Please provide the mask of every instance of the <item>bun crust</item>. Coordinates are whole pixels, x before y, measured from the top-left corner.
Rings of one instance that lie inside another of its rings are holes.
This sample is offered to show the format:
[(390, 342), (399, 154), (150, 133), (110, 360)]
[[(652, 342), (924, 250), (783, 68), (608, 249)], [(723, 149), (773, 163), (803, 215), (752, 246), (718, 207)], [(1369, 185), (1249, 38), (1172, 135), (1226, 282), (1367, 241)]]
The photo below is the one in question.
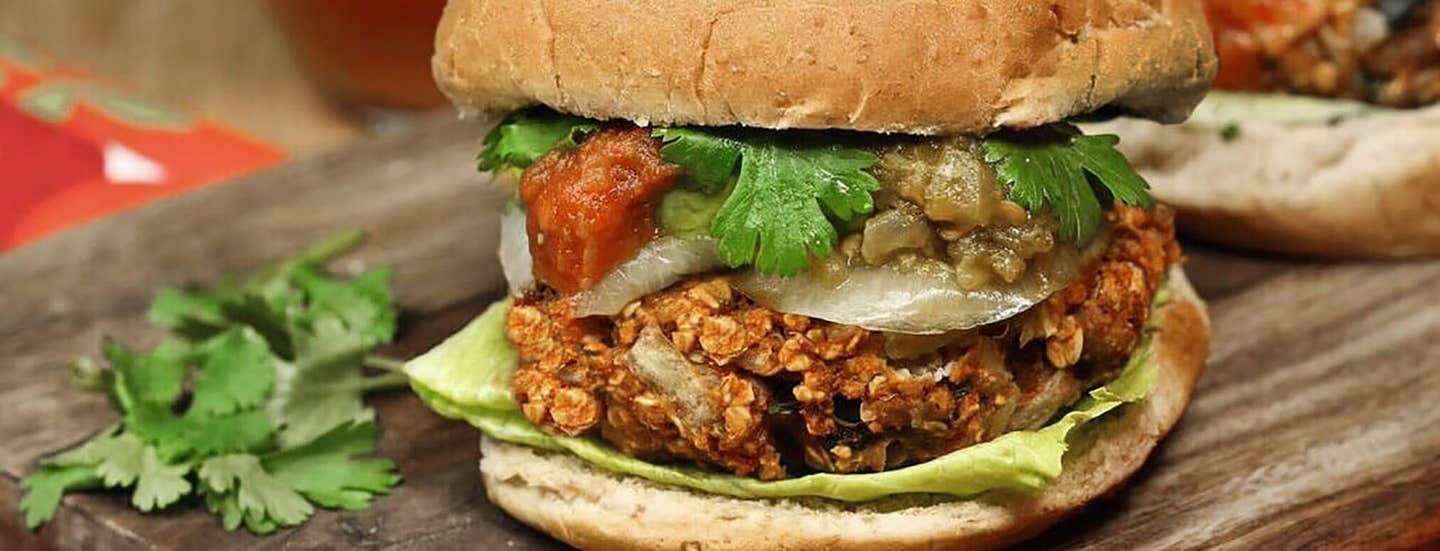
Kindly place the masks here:
[(993, 548), (1027, 539), (1093, 500), (1117, 488), (1140, 468), (1152, 449), (1180, 418), (1208, 355), (1209, 323), (1205, 308), (1177, 266), (1170, 271), (1170, 299), (1155, 315), (1160, 316), (1154, 349), (1160, 373), (1149, 397), (1096, 421), (1065, 457), (1063, 475), (1038, 495), (986, 495), (976, 499), (960, 500), (924, 495), (897, 496), (857, 505), (814, 499), (748, 500), (676, 489), (600, 471), (573, 457), (483, 438), (480, 468), (489, 499), (522, 521), (572, 545), (586, 549), (784, 549), (871, 550), (878, 549)]
[(1440, 126), (1440, 105), (1418, 110), (1350, 118), (1335, 124), (1286, 125), (1261, 121), (1241, 121), (1238, 136), (1224, 141), (1220, 129), (1190, 125), (1166, 127), (1140, 120), (1119, 120), (1092, 127), (1094, 131), (1120, 134), (1120, 148), (1152, 185), (1156, 197), (1178, 209), (1177, 221), (1182, 231), (1216, 242), (1247, 249), (1325, 257), (1398, 257), (1440, 254)]
[(879, 3), (856, 0), (699, 0), (678, 3), (655, 0), (599, 0), (590, 2), (451, 0), (437, 31), (433, 69), (440, 88), (463, 110), (494, 113), (540, 104), (577, 115), (659, 125), (740, 125), (768, 128), (830, 128), (920, 134), (982, 134), (999, 127), (1031, 128), (1114, 103), (1143, 116), (1171, 122), (1183, 119), (1208, 87), (1217, 66), (1199, 0), (897, 0)]

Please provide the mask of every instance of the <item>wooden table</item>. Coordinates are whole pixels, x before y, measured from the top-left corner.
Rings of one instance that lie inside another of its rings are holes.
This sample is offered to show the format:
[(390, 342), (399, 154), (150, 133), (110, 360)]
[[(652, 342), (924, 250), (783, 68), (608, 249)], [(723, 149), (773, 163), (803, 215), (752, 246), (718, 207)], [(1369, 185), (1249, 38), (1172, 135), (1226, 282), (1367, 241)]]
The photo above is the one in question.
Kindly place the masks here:
[(82, 68), (104, 78), (114, 78), (148, 97), (215, 119), (228, 127), (244, 131), (298, 156), (353, 143), (368, 132), (360, 120), (336, 107), (305, 74), (264, 1), (51, 0), (0, 0), (0, 32), (55, 56), (58, 64)]
[[(216, 519), (194, 506), (148, 516), (136, 513), (117, 495), (85, 494), (67, 497), (54, 523), (30, 537), (17, 524), (18, 481), (41, 455), (72, 445), (115, 419), (102, 399), (67, 387), (64, 365), (77, 355), (96, 355), (101, 334), (144, 344), (157, 338), (142, 316), (156, 286), (213, 281), (224, 271), (246, 270), (342, 228), (363, 227), (373, 238), (355, 257), (359, 262), (395, 264), (397, 295), (404, 308), (401, 342), (390, 352), (413, 356), (463, 324), (500, 291), (494, 208), (502, 198), (473, 168), (481, 127), (449, 122), (409, 136), (396, 136), (130, 211), (0, 257), (0, 518), (0, 541), (105, 549), (250, 549), (260, 547), (542, 549), (556, 545), (513, 521), (485, 501), (476, 471), (478, 435), (468, 426), (432, 415), (412, 396), (402, 390), (374, 397), (384, 432), (382, 452), (397, 461), (406, 482), (363, 513), (323, 512), (305, 526), (266, 538), (222, 531)], [(1328, 264), (1267, 260), (1190, 246), (1189, 273), (1211, 306), (1214, 328), (1213, 358), (1185, 418), (1129, 487), (1042, 536), (1036, 546), (1107, 548), (1270, 548), (1440, 545), (1440, 261)]]

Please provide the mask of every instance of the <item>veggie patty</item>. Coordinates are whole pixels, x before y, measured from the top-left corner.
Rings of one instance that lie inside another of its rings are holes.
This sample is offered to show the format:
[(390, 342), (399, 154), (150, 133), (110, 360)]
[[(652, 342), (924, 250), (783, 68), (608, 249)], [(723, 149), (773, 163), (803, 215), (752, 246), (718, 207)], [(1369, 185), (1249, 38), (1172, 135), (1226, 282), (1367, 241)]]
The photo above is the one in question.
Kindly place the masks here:
[(734, 291), (724, 276), (700, 275), (634, 302), (615, 317), (571, 318), (569, 303), (551, 288), (541, 287), (515, 303), (508, 316), (507, 335), (519, 352), (520, 365), (513, 380), (514, 395), (526, 417), (544, 430), (563, 435), (599, 435), (625, 453), (651, 461), (687, 461), (744, 476), (773, 480), (813, 472), (873, 472), (920, 462), (1012, 431), (1039, 427), (1089, 389), (1111, 380), (1133, 352), (1166, 266), (1180, 259), (1170, 210), (1118, 207), (1107, 213), (1111, 236), (1104, 251), (1074, 284), (1019, 317), (972, 330), (932, 336), (887, 334), (769, 310)]

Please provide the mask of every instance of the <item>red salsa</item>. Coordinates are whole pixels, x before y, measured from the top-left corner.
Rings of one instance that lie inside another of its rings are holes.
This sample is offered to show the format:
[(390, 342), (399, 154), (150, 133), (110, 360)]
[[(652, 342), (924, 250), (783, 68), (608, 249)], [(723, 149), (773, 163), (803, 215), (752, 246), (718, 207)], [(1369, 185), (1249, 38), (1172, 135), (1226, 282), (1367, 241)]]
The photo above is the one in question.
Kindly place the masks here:
[(651, 137), (648, 130), (639, 128), (605, 128), (587, 137), (577, 148), (553, 150), (526, 169), (521, 178), (520, 195), (528, 209), (527, 229), (536, 278), (563, 293), (574, 293), (591, 287), (619, 264), (633, 257), (642, 246), (654, 236), (656, 229), (654, 220), (656, 202), (671, 186), (680, 169), (663, 161), (660, 154), (661, 141)]

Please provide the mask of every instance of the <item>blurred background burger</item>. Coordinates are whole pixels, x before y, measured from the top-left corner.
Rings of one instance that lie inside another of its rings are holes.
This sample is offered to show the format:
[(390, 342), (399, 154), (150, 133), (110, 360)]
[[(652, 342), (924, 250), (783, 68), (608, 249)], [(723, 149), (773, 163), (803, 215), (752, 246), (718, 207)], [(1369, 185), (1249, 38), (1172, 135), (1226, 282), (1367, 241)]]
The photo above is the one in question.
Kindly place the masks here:
[(1440, 254), (1440, 114), (1440, 11), (1440, 3), (1423, 0), (1207, 0), (1206, 9), (1221, 59), (1216, 88), (1184, 126), (1164, 127), (1127, 119), (1094, 128), (1122, 135), (1122, 148), (1154, 186), (1157, 197), (1178, 207), (1181, 229), (1214, 242), (1252, 250), (1326, 257), (1396, 257)]

